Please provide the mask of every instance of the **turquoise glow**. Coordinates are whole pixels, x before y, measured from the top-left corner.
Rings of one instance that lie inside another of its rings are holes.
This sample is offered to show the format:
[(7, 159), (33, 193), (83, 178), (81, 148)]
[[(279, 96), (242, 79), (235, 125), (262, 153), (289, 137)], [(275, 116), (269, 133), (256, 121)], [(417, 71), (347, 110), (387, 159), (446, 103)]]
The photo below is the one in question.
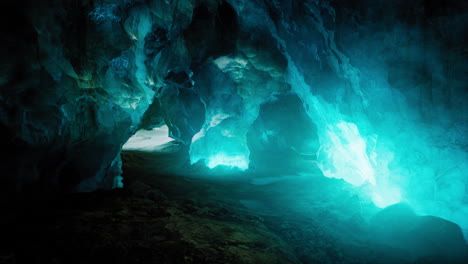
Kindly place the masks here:
[(248, 157), (246, 157), (242, 155), (232, 156), (225, 153), (220, 153), (209, 157), (205, 162), (206, 166), (211, 169), (212, 169), (218, 166), (225, 166), (233, 168), (237, 168), (241, 170), (246, 170), (249, 166), (249, 162)]
[(351, 184), (359, 186), (366, 182), (376, 185), (375, 171), (366, 152), (367, 148), (366, 141), (362, 138), (356, 125), (352, 123), (342, 121), (335, 125), (328, 125), (325, 131), (326, 142), (324, 142), (318, 152), (319, 166), (325, 176), (331, 178), (344, 179)]
[[(309, 85), (305, 82), (304, 78), (295, 65), (293, 61), (289, 61), (288, 79), (296, 93), (302, 100), (309, 116), (316, 123), (320, 146), (317, 155), (316, 164), (326, 177), (341, 179), (355, 186), (367, 185), (366, 189), (376, 205), (382, 208), (402, 201), (401, 190), (391, 179), (389, 165), (394, 156), (393, 151), (386, 147), (377, 140), (378, 136), (371, 134), (364, 137), (357, 122), (349, 122), (350, 118), (342, 113), (339, 108), (328, 103), (322, 98), (313, 94)], [(370, 131), (371, 126), (365, 122), (361, 122), (361, 126)]]
[(217, 115), (211, 118), (207, 126), (194, 136), (190, 148), (190, 160), (191, 164), (194, 164), (201, 160), (203, 161), (206, 167), (212, 169), (218, 166), (224, 166), (244, 170), (248, 169), (250, 160), (249, 159), (250, 152), (247, 146), (245, 136), (235, 130), (228, 127), (224, 127), (223, 121), (229, 117)]
[[(366, 139), (362, 136), (356, 124), (348, 122), (342, 121), (335, 126), (329, 125), (325, 131), (324, 142), (318, 152), (318, 165), (325, 177), (342, 179), (356, 186), (360, 186), (364, 184), (369, 184), (369, 193), (375, 205), (382, 208), (401, 202), (401, 193), (400, 188), (388, 181), (390, 174), (388, 167), (389, 162), (393, 159), (393, 154), (390, 150), (382, 148), (378, 150), (369, 146)], [(377, 142), (370, 142), (375, 145)]]
[[(317, 154), (318, 160), (318, 165), (325, 177), (342, 179), (355, 186), (368, 185), (369, 194), (376, 206), (383, 208), (401, 201), (401, 193), (400, 189), (388, 181), (390, 172), (388, 168), (389, 158), (393, 158), (393, 153), (377, 153), (376, 149), (370, 147), (366, 140), (360, 133), (356, 124), (348, 122), (342, 121), (334, 126), (329, 124), (325, 130), (325, 134), (322, 140), (322, 144)], [(389, 151), (383, 149), (382, 151)]]

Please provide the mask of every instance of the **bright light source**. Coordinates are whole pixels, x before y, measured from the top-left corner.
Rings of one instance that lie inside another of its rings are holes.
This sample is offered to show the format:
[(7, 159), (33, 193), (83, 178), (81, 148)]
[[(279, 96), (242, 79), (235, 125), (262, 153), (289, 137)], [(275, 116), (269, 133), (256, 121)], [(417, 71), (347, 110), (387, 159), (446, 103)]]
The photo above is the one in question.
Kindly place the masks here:
[(248, 158), (242, 155), (234, 156), (230, 156), (224, 153), (222, 153), (209, 157), (207, 161), (206, 162), (207, 167), (211, 169), (212, 169), (218, 166), (225, 166), (233, 168), (239, 168), (240, 170), (244, 170), (248, 169), (249, 163)]
[(366, 141), (362, 138), (356, 125), (352, 123), (342, 121), (335, 125), (328, 125), (323, 138), (323, 143), (318, 153), (318, 164), (323, 173), (326, 177), (342, 179), (354, 185), (358, 186), (369, 181), (372, 185), (376, 185), (375, 173), (368, 156), (366, 152)]
[(397, 188), (386, 188), (384, 189), (380, 188), (380, 190), (374, 190), (373, 194), (372, 195), (372, 200), (376, 206), (381, 207), (379, 208), (384, 208), (391, 205), (401, 202), (401, 194), (399, 189)]
[(140, 130), (127, 141), (123, 146), (123, 150), (135, 150), (152, 151), (161, 150), (164, 145), (169, 142), (174, 140), (168, 136), (169, 128), (165, 125), (160, 127), (149, 130)]

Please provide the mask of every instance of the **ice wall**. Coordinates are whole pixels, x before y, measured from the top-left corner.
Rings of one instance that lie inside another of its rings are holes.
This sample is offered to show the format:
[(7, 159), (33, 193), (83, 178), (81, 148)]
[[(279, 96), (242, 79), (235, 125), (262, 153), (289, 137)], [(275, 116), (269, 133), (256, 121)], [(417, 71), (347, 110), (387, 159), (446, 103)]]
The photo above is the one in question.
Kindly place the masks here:
[[(141, 127), (160, 125), (164, 115), (158, 110), (160, 93), (167, 73), (174, 69), (186, 68), (185, 61), (172, 61), (175, 53), (184, 55), (184, 46), (179, 45), (181, 31), (190, 23), (193, 6), (193, 1), (184, 1), (177, 4), (164, 1), (153, 1), (149, 4), (142, 1), (51, 1), (38, 3), (33, 1), (8, 1), (1, 2), (3, 42), (0, 98), (0, 125), (2, 148), (0, 163), (1, 177), (1, 193), (10, 199), (16, 193), (40, 192), (47, 193), (84, 191), (121, 186), (121, 171), (120, 150), (127, 139)], [(152, 118), (143, 115), (150, 109), (153, 114)], [(10, 17), (16, 17), (14, 24)]]
[[(403, 3), (394, 3), (386, 8), (385, 21), (378, 21), (379, 8), (371, 5), (367, 11), (352, 11), (338, 3), (319, 1), (306, 1), (298, 5), (276, 2), (269, 7), (284, 20), (271, 22), (270, 29), (284, 49), (284, 55), (288, 60), (287, 81), (302, 100), (307, 113), (316, 124), (320, 147), (317, 153), (317, 164), (325, 176), (343, 179), (356, 186), (366, 184), (375, 204), (382, 207), (401, 201), (407, 201), (421, 213), (439, 216), (456, 222), (466, 229), (468, 212), (466, 185), (467, 162), (466, 136), (467, 122), (467, 110), (459, 98), (466, 98), (466, 92), (461, 83), (466, 82), (466, 77), (461, 74), (462, 64), (454, 59), (455, 54), (462, 56), (455, 46), (463, 42), (446, 31), (455, 25), (445, 16), (426, 13), (416, 14), (416, 22), (402, 21), (398, 13)], [(447, 6), (444, 12), (456, 12), (453, 20), (460, 21), (458, 16), (466, 17), (466, 13), (461, 14)], [(304, 17), (288, 20), (287, 12), (300, 12)], [(436, 37), (438, 33), (450, 35), (450, 40)], [(429, 23), (436, 24), (436, 29), (427, 27)], [(336, 77), (329, 78), (330, 70)], [(422, 8), (430, 8), (420, 2)]]

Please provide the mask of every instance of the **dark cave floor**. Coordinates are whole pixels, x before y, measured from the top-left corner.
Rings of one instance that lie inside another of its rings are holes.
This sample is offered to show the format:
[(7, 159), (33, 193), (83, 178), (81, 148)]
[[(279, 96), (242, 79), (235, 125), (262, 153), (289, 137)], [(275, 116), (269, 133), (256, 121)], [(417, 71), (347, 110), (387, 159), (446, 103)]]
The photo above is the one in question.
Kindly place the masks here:
[(253, 171), (243, 173), (216, 169), (211, 171), (197, 166), (189, 166), (187, 154), (175, 145), (171, 145), (172, 151), (156, 153), (129, 151), (123, 153), (125, 188), (116, 190), (74, 194), (47, 201), (39, 199), (35, 201), (7, 207), (0, 221), (3, 244), (0, 250), (0, 263), (441, 263), (456, 260), (427, 255), (417, 254), (375, 242), (369, 229), (368, 218), (379, 209), (359, 197), (356, 190), (340, 180), (328, 179), (310, 171), (304, 176), (280, 169), (279, 161), (270, 161), (269, 168), (257, 168)]

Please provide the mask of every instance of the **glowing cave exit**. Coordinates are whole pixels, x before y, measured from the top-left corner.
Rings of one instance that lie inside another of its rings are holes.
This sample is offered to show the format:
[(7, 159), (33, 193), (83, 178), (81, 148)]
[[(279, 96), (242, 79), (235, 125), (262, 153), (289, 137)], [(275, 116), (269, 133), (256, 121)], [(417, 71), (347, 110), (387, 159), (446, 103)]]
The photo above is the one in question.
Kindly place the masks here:
[(245, 170), (249, 168), (248, 158), (244, 156), (240, 155), (236, 156), (231, 156), (225, 153), (220, 153), (213, 156), (210, 156), (207, 161), (206, 164), (208, 168), (212, 169), (218, 166), (225, 166), (233, 168), (237, 168), (241, 170)]

